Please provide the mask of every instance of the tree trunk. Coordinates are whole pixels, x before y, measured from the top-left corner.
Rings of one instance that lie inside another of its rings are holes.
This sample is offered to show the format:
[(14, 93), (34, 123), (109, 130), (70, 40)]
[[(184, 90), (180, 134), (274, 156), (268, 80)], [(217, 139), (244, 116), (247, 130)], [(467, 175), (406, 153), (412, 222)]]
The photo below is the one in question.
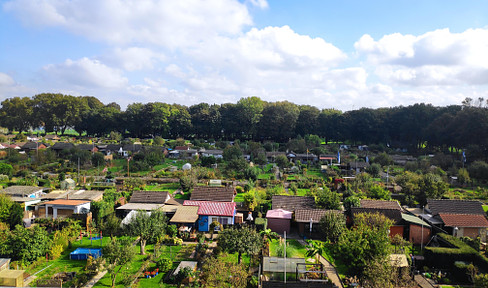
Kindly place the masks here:
[(141, 255), (145, 255), (145, 252), (146, 240), (141, 239), (140, 241)]
[(238, 252), (238, 264), (241, 264), (242, 256), (242, 252)]

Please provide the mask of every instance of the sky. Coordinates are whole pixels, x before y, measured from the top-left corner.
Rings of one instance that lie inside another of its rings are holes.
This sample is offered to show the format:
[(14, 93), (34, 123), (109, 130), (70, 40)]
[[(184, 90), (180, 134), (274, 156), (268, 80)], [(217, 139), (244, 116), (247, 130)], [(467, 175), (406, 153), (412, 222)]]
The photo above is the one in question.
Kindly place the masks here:
[(365, 107), (372, 108), (429, 103), (438, 106), (460, 104), (466, 97), (488, 99), (488, 3), (484, 0), (475, 1), (433, 0), (344, 1), (322, 0), (313, 1), (279, 0), (181, 0), (0, 0), (0, 101), (14, 96), (31, 97), (40, 93), (60, 93), (78, 96), (95, 96), (104, 103), (117, 102), (123, 107), (136, 102), (155, 102), (176, 103), (188, 106), (203, 102), (211, 104), (235, 103), (243, 97), (256, 96), (266, 101), (289, 101), (297, 104), (348, 111)]

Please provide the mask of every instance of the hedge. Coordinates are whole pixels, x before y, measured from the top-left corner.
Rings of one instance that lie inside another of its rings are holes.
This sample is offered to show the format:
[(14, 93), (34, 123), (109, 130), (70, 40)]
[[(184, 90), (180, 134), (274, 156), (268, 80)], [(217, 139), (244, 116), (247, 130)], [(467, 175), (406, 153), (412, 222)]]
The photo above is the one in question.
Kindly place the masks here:
[(488, 271), (488, 258), (482, 255), (474, 249), (457, 238), (456, 237), (441, 233), (436, 235), (453, 246), (453, 248), (437, 247), (426, 247), (424, 254), (426, 262), (429, 266), (447, 269), (454, 269), (456, 261), (470, 262), (477, 266), (483, 270)]

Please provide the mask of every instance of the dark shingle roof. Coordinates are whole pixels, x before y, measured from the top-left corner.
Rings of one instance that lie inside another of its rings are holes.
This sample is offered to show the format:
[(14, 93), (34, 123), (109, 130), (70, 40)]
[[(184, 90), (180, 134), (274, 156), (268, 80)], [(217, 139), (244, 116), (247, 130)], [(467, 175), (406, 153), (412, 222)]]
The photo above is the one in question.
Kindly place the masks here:
[(195, 186), (191, 194), (190, 200), (195, 201), (205, 201), (228, 202), (233, 202), (235, 194), (235, 188), (230, 186), (228, 187), (222, 187), (200, 186)]
[(443, 200), (445, 199), (440, 200), (428, 199), (428, 208), (434, 216), (440, 213), (459, 214), (474, 214), (485, 215), (485, 212), (483, 210), (481, 202), (472, 200)]
[(311, 218), (313, 223), (319, 223), (321, 218), (329, 211), (333, 213), (342, 213), (342, 211), (335, 210), (315, 209), (299, 209), (295, 210), (295, 221), (297, 222), (306, 223), (310, 223)]
[(26, 150), (36, 150), (37, 148), (41, 148), (43, 144), (46, 148), (47, 146), (47, 145), (43, 143), (39, 142), (26, 142), (21, 148), (21, 149)]
[(92, 144), (79, 144), (76, 147), (80, 150), (84, 150), (91, 151), (97, 146), (95, 146)]
[(73, 143), (61, 142), (56, 142), (51, 148), (51, 149), (56, 150), (67, 150), (71, 149), (75, 147)]
[(166, 191), (134, 191), (131, 197), (129, 202), (132, 203), (142, 203), (161, 204), (165, 204), (167, 200), (169, 200), (170, 197), (168, 192)]
[(273, 195), (272, 200), (272, 210), (278, 209), (282, 209), (290, 211), (294, 211), (297, 209), (306, 209), (315, 208), (315, 201), (314, 197), (295, 196), (277, 195)]
[(126, 151), (137, 152), (143, 149), (143, 146), (140, 144), (127, 144), (123, 146), (123, 150)]

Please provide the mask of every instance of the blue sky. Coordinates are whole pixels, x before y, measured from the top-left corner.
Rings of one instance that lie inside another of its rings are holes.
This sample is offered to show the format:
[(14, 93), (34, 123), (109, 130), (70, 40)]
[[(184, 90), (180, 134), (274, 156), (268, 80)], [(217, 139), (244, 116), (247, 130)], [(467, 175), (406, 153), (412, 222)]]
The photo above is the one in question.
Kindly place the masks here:
[(460, 104), (465, 97), (488, 99), (488, 6), (485, 1), (373, 1), (209, 0), (205, 1), (191, 0), (180, 1), (166, 0), (71, 0), (10, 0), (0, 2), (0, 100), (16, 96), (30, 96), (45, 92), (96, 96), (105, 103), (116, 101), (123, 106), (135, 102), (163, 102), (190, 105), (200, 103), (235, 103), (242, 97), (257, 96), (266, 101), (288, 101), (324, 108), (337, 108), (345, 111), (362, 107), (387, 107), (425, 102), (437, 105)]

